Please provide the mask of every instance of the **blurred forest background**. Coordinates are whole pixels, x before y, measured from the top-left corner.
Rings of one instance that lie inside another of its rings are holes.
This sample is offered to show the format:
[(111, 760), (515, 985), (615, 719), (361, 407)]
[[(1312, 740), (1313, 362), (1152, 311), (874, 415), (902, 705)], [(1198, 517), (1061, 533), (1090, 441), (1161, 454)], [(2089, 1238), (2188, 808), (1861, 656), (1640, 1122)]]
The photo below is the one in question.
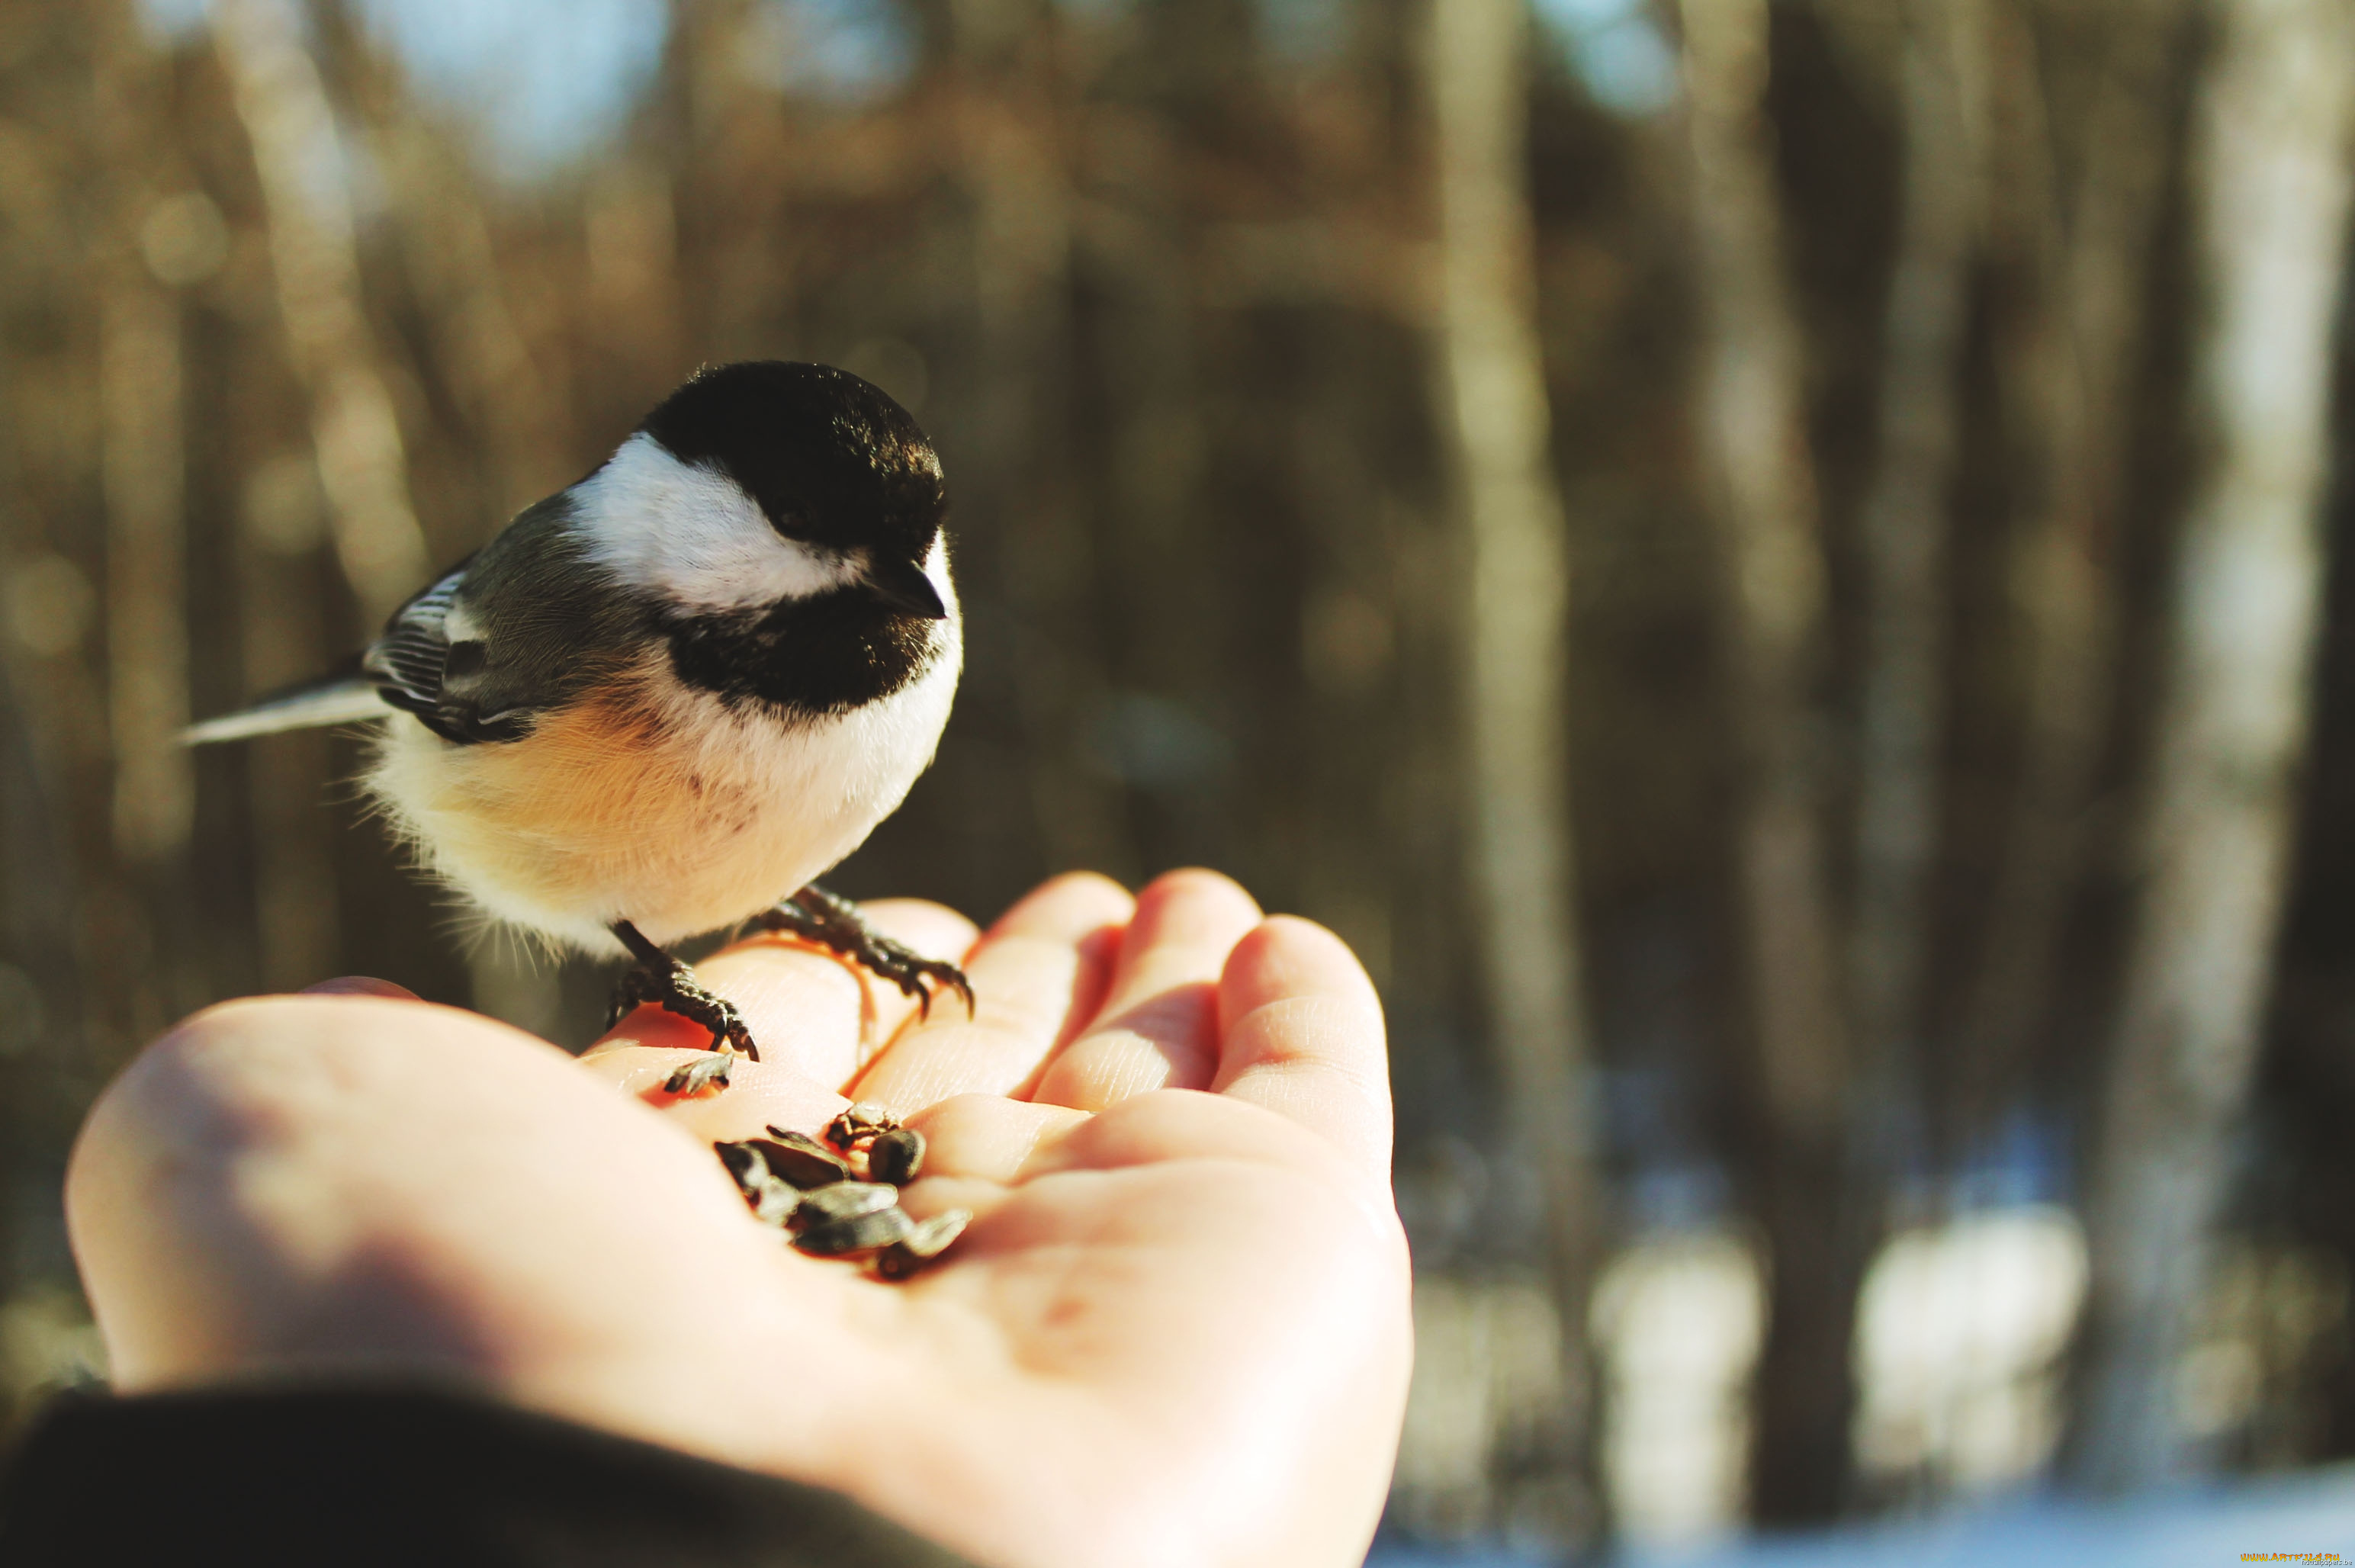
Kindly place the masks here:
[(950, 475), (972, 665), (937, 766), (835, 885), (938, 898), (986, 917), (1047, 872), (1211, 864), (1352, 941), (1389, 999), (1422, 1349), (1389, 1531), (1554, 1553), (1947, 1503), (2051, 1483), (2107, 1492), (2354, 1453), (2355, 551), (2353, 336), (2343, 323), (2355, 5), (2338, 0), (7, 0), (0, 9), (0, 1388), (9, 1421), (100, 1366), (57, 1218), (63, 1152), (96, 1088), (173, 1018), (218, 997), (366, 971), (582, 1044), (612, 976), (469, 942), (354, 805), (355, 740), (311, 734), (186, 754), (175, 732), (344, 655), (432, 571), (598, 461), (664, 390), (707, 359), (813, 357), (878, 380), (932, 432)]

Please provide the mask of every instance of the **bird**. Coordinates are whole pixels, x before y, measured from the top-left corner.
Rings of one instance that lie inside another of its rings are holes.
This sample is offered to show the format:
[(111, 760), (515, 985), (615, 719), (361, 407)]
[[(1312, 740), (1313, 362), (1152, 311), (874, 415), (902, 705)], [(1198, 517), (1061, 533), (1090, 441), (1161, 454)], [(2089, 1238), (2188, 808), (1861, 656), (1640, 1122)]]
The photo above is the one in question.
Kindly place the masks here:
[(419, 864), (490, 919), (577, 952), (629, 958), (613, 1017), (650, 1001), (709, 1030), (711, 1052), (673, 1073), (666, 1088), (683, 1096), (725, 1088), (733, 1060), (759, 1053), (742, 1017), (668, 950), (698, 934), (749, 925), (791, 933), (843, 954), (929, 1006), (943, 987), (974, 1002), (964, 973), (886, 937), (817, 881), (898, 807), (935, 753), (963, 668), (962, 619), (951, 570), (946, 493), (937, 452), (912, 417), (879, 387), (832, 366), (769, 360), (705, 367), (673, 391), (586, 477), (519, 512), (497, 535), (396, 611), (376, 641), (336, 672), (188, 729), (189, 744), (227, 741), (304, 727), (377, 721), (362, 787)]

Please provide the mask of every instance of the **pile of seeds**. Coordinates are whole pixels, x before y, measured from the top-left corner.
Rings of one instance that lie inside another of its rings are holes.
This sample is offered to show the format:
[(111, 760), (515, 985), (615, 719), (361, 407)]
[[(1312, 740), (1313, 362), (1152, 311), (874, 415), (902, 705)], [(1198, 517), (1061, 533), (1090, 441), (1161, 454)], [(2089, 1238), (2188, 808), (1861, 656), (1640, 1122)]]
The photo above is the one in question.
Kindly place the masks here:
[(715, 1150), (759, 1220), (787, 1231), (795, 1248), (807, 1255), (871, 1261), (879, 1276), (896, 1280), (911, 1276), (953, 1244), (971, 1217), (964, 1210), (950, 1210), (922, 1221), (913, 1221), (899, 1205), (899, 1189), (920, 1176), (925, 1154), (925, 1138), (872, 1104), (852, 1104), (826, 1126), (823, 1139), (770, 1125), (768, 1137), (714, 1144)]

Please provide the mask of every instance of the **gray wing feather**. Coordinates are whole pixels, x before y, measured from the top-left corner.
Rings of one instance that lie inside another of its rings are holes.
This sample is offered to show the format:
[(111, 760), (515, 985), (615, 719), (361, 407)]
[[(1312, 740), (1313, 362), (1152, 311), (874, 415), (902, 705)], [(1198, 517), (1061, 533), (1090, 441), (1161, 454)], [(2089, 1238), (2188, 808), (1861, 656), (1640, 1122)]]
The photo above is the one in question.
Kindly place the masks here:
[(381, 637), (362, 656), (361, 670), (380, 688), (388, 703), (415, 712), (431, 714), (442, 697), (449, 643), (445, 629), (446, 619), (464, 577), (466, 563), (461, 563), (408, 603), (393, 615)]
[(382, 718), (395, 708), (432, 714), (440, 697), (447, 644), (442, 625), (464, 576), (464, 562), (397, 611), (380, 639), (346, 670), (264, 699), (246, 709), (190, 726), (182, 735), (184, 744), (197, 745), (240, 740), (281, 731)]
[[(605, 670), (632, 631), (630, 611), (602, 587), (569, 534), (569, 495), (560, 492), (526, 510), (484, 550), (446, 572), (394, 613), (380, 637), (344, 672), (190, 729), (184, 739), (194, 744), (383, 716), (389, 709), (408, 712), (446, 741), (460, 744), (516, 740), (527, 733), (536, 716)], [(465, 637), (453, 645), (448, 624), (464, 591)]]

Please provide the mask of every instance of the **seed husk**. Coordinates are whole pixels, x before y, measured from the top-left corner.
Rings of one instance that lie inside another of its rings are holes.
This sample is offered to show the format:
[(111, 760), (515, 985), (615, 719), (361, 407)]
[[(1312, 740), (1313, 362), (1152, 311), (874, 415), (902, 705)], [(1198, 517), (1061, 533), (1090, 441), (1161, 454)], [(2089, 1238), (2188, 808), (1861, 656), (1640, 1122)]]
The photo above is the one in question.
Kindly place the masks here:
[(772, 1177), (767, 1179), (764, 1189), (754, 1205), (754, 1213), (762, 1222), (782, 1228), (788, 1224), (800, 1201), (801, 1193), (789, 1185)]
[(886, 1279), (902, 1279), (912, 1275), (953, 1244), (972, 1219), (969, 1211), (953, 1208), (915, 1224), (907, 1236), (885, 1249), (876, 1260), (877, 1272)]
[(765, 1164), (751, 1140), (738, 1142), (715, 1142), (713, 1147), (718, 1157), (740, 1188), (749, 1197), (756, 1196), (763, 1183), (761, 1179), (765, 1173)]
[(847, 1179), (851, 1173), (847, 1162), (805, 1134), (790, 1132), (772, 1126), (773, 1138), (745, 1140), (748, 1146), (757, 1150), (770, 1173), (797, 1189), (808, 1189)]
[(898, 1190), (890, 1185), (845, 1181), (815, 1189), (802, 1195), (792, 1221), (796, 1229), (806, 1229), (890, 1208), (897, 1203)]
[(825, 1132), (826, 1140), (836, 1148), (847, 1152), (900, 1126), (899, 1121), (886, 1107), (872, 1102), (853, 1103), (828, 1123)]
[(735, 1056), (732, 1052), (714, 1051), (692, 1060), (677, 1067), (666, 1080), (663, 1086), (664, 1092), (674, 1096), (693, 1097), (709, 1090), (724, 1089), (729, 1085)]
[(765, 1223), (784, 1225), (800, 1201), (801, 1192), (775, 1177), (757, 1146), (765, 1139), (717, 1143), (712, 1147), (757, 1217)]
[(926, 1141), (922, 1134), (912, 1128), (900, 1127), (879, 1136), (868, 1148), (868, 1173), (870, 1180), (903, 1186), (918, 1179), (926, 1152)]
[(771, 1137), (790, 1146), (832, 1155), (833, 1151), (828, 1146), (809, 1134), (771, 1124), (765, 1128)]
[(839, 1256), (892, 1246), (911, 1234), (914, 1227), (906, 1212), (895, 1205), (826, 1221), (802, 1231), (793, 1241), (797, 1250), (813, 1256)]

